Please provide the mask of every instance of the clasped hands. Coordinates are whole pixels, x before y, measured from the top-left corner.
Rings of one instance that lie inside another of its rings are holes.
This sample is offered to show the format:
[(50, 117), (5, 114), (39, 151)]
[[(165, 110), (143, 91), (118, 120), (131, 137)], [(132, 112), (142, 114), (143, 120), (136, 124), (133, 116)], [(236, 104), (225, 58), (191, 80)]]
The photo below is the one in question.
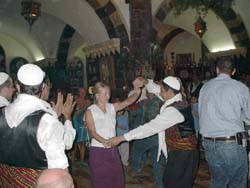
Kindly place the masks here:
[(105, 139), (102, 143), (103, 144), (105, 148), (109, 148), (114, 147), (118, 145), (123, 141), (125, 141), (124, 136), (116, 136), (118, 137), (114, 137), (109, 139)]

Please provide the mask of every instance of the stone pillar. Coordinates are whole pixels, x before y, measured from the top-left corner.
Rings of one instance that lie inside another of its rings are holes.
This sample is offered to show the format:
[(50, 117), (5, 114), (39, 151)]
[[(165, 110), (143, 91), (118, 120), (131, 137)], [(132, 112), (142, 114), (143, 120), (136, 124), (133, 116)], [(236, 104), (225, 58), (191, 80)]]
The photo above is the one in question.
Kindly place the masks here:
[(129, 5), (130, 13), (130, 21), (131, 43), (131, 51), (134, 56), (134, 58), (144, 65), (146, 63), (151, 63), (150, 52), (151, 31), (152, 29), (152, 10), (151, 0), (131, 0), (130, 2), (129, 0), (130, 7)]

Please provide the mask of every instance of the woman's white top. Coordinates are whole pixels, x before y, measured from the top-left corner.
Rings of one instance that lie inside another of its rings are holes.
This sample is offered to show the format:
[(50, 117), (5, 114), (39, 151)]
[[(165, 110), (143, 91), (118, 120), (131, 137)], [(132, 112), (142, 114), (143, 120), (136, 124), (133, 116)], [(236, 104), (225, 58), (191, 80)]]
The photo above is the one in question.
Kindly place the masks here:
[[(103, 138), (108, 139), (116, 136), (116, 112), (114, 107), (112, 103), (107, 103), (106, 106), (106, 112), (104, 112), (95, 104), (94, 104), (87, 108), (91, 111), (94, 122), (95, 130), (96, 128), (96, 133), (103, 137)], [(92, 138), (91, 142), (91, 146), (98, 147), (104, 147), (102, 143), (98, 142), (95, 138)]]

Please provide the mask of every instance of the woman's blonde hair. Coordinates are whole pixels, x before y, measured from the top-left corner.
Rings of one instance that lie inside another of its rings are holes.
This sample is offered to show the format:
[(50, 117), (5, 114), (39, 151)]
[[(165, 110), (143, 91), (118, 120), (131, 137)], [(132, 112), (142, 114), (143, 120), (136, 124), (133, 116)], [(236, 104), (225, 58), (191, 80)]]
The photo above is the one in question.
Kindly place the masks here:
[(89, 93), (94, 95), (94, 103), (96, 103), (96, 94), (100, 93), (101, 89), (105, 88), (106, 87), (110, 88), (108, 87), (110, 86), (105, 83), (101, 82), (97, 82), (94, 86), (89, 89), (90, 90)]

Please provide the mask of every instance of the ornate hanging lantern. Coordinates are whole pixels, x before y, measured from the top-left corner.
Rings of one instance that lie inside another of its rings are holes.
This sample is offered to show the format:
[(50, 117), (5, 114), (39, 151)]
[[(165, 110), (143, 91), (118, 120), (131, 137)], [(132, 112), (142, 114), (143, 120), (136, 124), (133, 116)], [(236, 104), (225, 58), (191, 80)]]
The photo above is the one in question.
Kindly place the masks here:
[(202, 37), (206, 31), (207, 30), (206, 23), (200, 16), (199, 17), (195, 23), (194, 24), (195, 28), (195, 32), (198, 34), (201, 39)]
[(41, 10), (40, 11), (41, 7), (41, 4), (38, 2), (36, 2), (32, 0), (26, 0), (21, 2), (21, 14), (29, 24), (30, 28), (30, 30), (32, 26), (35, 21), (39, 18)]

